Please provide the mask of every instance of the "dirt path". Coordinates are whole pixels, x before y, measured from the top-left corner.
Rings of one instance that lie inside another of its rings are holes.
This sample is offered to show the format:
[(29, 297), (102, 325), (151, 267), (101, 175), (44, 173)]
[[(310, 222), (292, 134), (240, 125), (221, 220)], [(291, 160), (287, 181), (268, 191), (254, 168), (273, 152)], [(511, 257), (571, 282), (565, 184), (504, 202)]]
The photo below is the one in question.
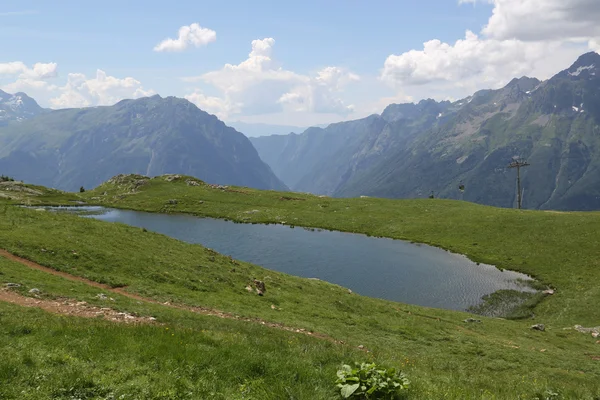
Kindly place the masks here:
[(115, 290), (107, 285), (103, 284), (80, 277), (76, 276), (63, 272), (47, 267), (43, 266), (31, 261), (21, 257), (15, 255), (3, 249), (0, 249), (0, 256), (19, 263), (28, 267), (34, 269), (48, 273), (53, 275), (62, 277), (72, 281), (82, 282), (90, 286), (110, 291)]
[[(136, 300), (209, 316), (242, 321), (259, 324), (271, 328), (294, 332), (340, 344), (345, 343), (327, 335), (308, 331), (304, 329), (290, 327), (279, 323), (270, 322), (257, 318), (242, 317), (237, 315), (205, 307), (196, 307), (179, 304), (173, 304), (168, 302), (162, 303), (156, 300), (143, 297), (120, 288), (114, 288), (88, 279), (52, 269), (15, 255), (3, 249), (0, 249), (0, 256), (37, 270), (73, 281), (85, 283), (90, 286), (121, 295)], [(86, 317), (89, 313), (109, 310), (89, 306), (84, 302), (79, 302), (72, 300), (65, 300), (61, 306), (44, 301), (19, 295), (11, 291), (4, 290), (0, 292), (0, 300), (31, 307), (37, 307), (60, 314), (75, 315)], [(106, 318), (110, 319), (112, 314), (108, 313)], [(116, 314), (119, 313), (114, 310), (110, 310)]]
[(23, 296), (13, 291), (5, 289), (0, 289), (0, 301), (2, 301), (22, 306), (40, 308), (51, 313), (89, 318), (96, 318), (101, 316), (107, 320), (116, 322), (129, 323), (151, 323), (156, 320), (151, 317), (140, 317), (127, 313), (118, 311), (108, 308), (102, 308), (88, 305), (86, 302), (69, 299), (64, 299), (50, 300)]

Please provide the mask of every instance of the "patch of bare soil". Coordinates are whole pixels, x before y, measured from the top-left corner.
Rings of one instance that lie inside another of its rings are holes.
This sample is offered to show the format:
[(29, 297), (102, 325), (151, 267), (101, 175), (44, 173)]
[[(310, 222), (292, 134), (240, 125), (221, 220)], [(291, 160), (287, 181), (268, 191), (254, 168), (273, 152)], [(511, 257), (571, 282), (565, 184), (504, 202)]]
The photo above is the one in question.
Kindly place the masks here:
[(108, 308), (101, 308), (89, 305), (83, 301), (77, 301), (70, 299), (59, 299), (53, 300), (29, 297), (23, 296), (13, 291), (5, 289), (0, 289), (0, 301), (8, 302), (22, 306), (40, 308), (46, 311), (56, 314), (67, 315), (88, 318), (103, 318), (110, 321), (133, 324), (134, 323), (151, 323), (156, 320), (152, 317), (140, 317), (125, 312), (121, 312)]

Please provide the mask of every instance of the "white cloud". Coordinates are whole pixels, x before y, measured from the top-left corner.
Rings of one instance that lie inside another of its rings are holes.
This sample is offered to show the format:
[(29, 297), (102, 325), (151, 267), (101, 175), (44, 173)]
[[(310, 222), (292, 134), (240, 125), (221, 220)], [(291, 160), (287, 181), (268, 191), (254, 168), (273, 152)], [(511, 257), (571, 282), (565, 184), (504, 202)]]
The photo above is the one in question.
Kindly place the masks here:
[(111, 105), (123, 99), (145, 97), (154, 94), (154, 91), (144, 89), (141, 82), (131, 77), (121, 79), (107, 75), (103, 70), (97, 70), (95, 78), (88, 79), (84, 74), (78, 73), (69, 73), (66, 86), (58, 88), (60, 95), (50, 99), (50, 104), (55, 108), (78, 107), (83, 107), (103, 105)]
[(290, 82), (303, 80), (302, 76), (298, 75), (293, 72), (285, 70), (277, 65), (271, 57), (272, 49), (275, 42), (273, 38), (267, 38), (265, 39), (252, 41), (252, 49), (247, 59), (237, 65), (227, 64), (220, 70), (209, 72), (199, 77), (199, 79), (210, 84), (220, 90), (226, 95), (232, 95), (246, 91), (251, 87), (255, 87), (259, 83), (268, 85), (271, 84), (281, 83), (285, 85)]
[(58, 75), (57, 70), (57, 63), (35, 63), (31, 69), (23, 62), (18, 61), (16, 62), (0, 63), (0, 75), (19, 75), (19, 79), (24, 79), (43, 80), (56, 77)]
[(58, 76), (57, 63), (35, 63), (32, 69), (26, 69), (22, 74), (22, 78), (25, 78), (37, 80), (44, 80), (54, 78)]
[(354, 106), (345, 104), (342, 99), (338, 97), (326, 88), (314, 85), (299, 86), (284, 94), (276, 102), (282, 105), (284, 111), (293, 112), (313, 112), (337, 114), (343, 116), (350, 114), (354, 111)]
[(6, 63), (0, 63), (0, 75), (12, 75), (21, 73), (27, 69), (27, 66), (22, 62), (10, 62)]
[(482, 88), (497, 88), (514, 78), (526, 75), (545, 79), (570, 65), (580, 55), (589, 49), (600, 50), (600, 25), (596, 21), (600, 20), (600, 2), (596, 0), (459, 0), (458, 3), (489, 3), (493, 5), (492, 15), (480, 35), (467, 30), (465, 38), (452, 43), (445, 43), (436, 39), (426, 42), (421, 50), (413, 50), (397, 55), (390, 55), (385, 61), (380, 78), (394, 88), (415, 93), (419, 86), (419, 98), (430, 96), (435, 92), (437, 99), (441, 96), (462, 97)]
[(0, 63), (0, 78), (5, 77), (11, 78), (15, 77), (17, 79), (1, 87), (2, 89), (11, 93), (24, 92), (33, 97), (38, 96), (43, 97), (48, 95), (49, 91), (55, 90), (57, 87), (48, 81), (58, 76), (58, 67), (56, 63), (36, 63), (30, 68), (24, 62), (16, 61), (17, 62)]
[(57, 86), (43, 80), (39, 80), (26, 78), (24, 79), (19, 79), (11, 83), (2, 86), (2, 89), (8, 92), (13, 93), (20, 92), (24, 92), (33, 97), (41, 94), (41, 96), (47, 95), (48, 91), (55, 90)]
[(596, 0), (493, 0), (494, 7), (492, 15), (482, 33), (489, 37), (502, 40), (514, 38), (525, 41), (534, 41), (580, 39), (587, 40), (600, 37), (600, 2)]
[(284, 110), (292, 112), (336, 113), (344, 115), (352, 111), (352, 107), (344, 104), (339, 95), (344, 86), (359, 79), (358, 76), (338, 67), (327, 67), (318, 72), (314, 76), (299, 74), (281, 67), (272, 57), (273, 47), (276, 41), (272, 38), (251, 41), (251, 50), (247, 59), (238, 64), (226, 64), (222, 69), (209, 72), (197, 77), (183, 78), (188, 82), (203, 82), (212, 86), (221, 93), (221, 97), (206, 97), (199, 88), (186, 97), (200, 107), (210, 110), (222, 118), (240, 114), (249, 115), (263, 114), (280, 112)]
[(432, 40), (424, 43), (423, 50), (414, 50), (398, 55), (390, 55), (385, 62), (381, 77), (385, 81), (395, 86), (410, 85), (422, 85), (441, 81), (452, 82), (456, 85), (465, 85), (470, 81), (481, 84), (497, 85), (513, 77), (529, 73), (534, 69), (537, 62), (544, 60), (545, 56), (554, 45), (546, 43), (526, 43), (515, 40), (490, 40), (482, 39), (472, 32), (467, 31), (464, 39), (460, 39), (453, 44), (444, 43), (438, 40)]
[(210, 29), (201, 27), (198, 23), (194, 23), (188, 26), (182, 26), (179, 30), (177, 39), (168, 38), (162, 41), (154, 47), (154, 51), (159, 52), (178, 52), (186, 50), (190, 46), (200, 47), (205, 46), (216, 40), (216, 32)]
[(345, 85), (354, 81), (360, 80), (360, 77), (354, 73), (348, 72), (338, 67), (326, 67), (317, 73), (315, 80), (318, 85), (322, 86), (326, 86), (330, 87), (335, 90), (341, 90)]
[(207, 96), (200, 91), (196, 91), (183, 97), (193, 103), (201, 109), (209, 113), (217, 116), (218, 118), (223, 119), (227, 118), (228, 114), (233, 112), (234, 114), (238, 109), (239, 105), (234, 105), (227, 103), (227, 101), (221, 98), (217, 97)]
[(58, 76), (56, 63), (36, 63), (31, 68), (21, 62), (0, 63), (0, 77), (8, 77), (17, 76), (15, 80), (4, 85), (0, 88), (10, 93), (24, 92), (35, 99), (43, 106), (52, 106), (53, 108), (82, 107), (102, 105), (111, 105), (123, 99), (130, 98), (138, 98), (154, 94), (153, 90), (146, 90), (138, 80), (128, 77), (121, 79), (107, 75), (103, 70), (97, 70), (96, 76), (90, 79), (80, 73), (68, 73), (66, 85), (60, 86), (52, 82)]
[(278, 99), (278, 103), (282, 104), (287, 111), (302, 112), (308, 112), (313, 111), (317, 112), (337, 114), (343, 116), (350, 114), (354, 111), (354, 106), (345, 104), (341, 97), (341, 92), (346, 85), (352, 82), (361, 80), (357, 75), (338, 67), (326, 67), (320, 71), (306, 82), (296, 86), (291, 90), (285, 93)]

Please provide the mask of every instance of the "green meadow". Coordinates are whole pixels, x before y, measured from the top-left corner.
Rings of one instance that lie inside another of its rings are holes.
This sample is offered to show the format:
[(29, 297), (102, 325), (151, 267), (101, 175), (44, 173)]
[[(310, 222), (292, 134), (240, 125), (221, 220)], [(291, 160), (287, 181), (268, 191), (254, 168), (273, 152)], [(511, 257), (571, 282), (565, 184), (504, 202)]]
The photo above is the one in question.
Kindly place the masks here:
[[(99, 299), (102, 289), (49, 274), (0, 257), (0, 283), (20, 283), (14, 290), (28, 297), (30, 288), (40, 289), (42, 299), (68, 298), (156, 319), (155, 323), (139, 325), (60, 315), (0, 302), (0, 393), (4, 399), (337, 399), (336, 370), (344, 363), (371, 361), (403, 371), (411, 381), (409, 399), (600, 399), (600, 346), (592, 336), (572, 329), (574, 325), (600, 326), (600, 244), (600, 213), (559, 213), (500, 209), (461, 202), (438, 200), (337, 199), (306, 194), (263, 191), (237, 187), (217, 188), (186, 177), (149, 179), (125, 176), (81, 194), (65, 194), (38, 187), (35, 194), (12, 190), (0, 199), (0, 248), (44, 266), (104, 284), (162, 303), (209, 308), (258, 322), (214, 317), (110, 293), (114, 301)], [(282, 223), (295, 227), (338, 230), (426, 243), (467, 255), (472, 260), (530, 274), (543, 286), (555, 287), (555, 295), (536, 298), (516, 319), (489, 318), (466, 313), (420, 307), (359, 296), (333, 284), (291, 276), (222, 256), (211, 250), (126, 225), (106, 223), (69, 214), (19, 208), (14, 205), (72, 204), (76, 201), (113, 207), (165, 213), (186, 213), (249, 223)], [(268, 286), (264, 297), (245, 290), (255, 277)], [(269, 327), (260, 320), (314, 333), (309, 335)], [(535, 323), (546, 324), (543, 333), (529, 328)], [(481, 323), (463, 322), (472, 316)]]

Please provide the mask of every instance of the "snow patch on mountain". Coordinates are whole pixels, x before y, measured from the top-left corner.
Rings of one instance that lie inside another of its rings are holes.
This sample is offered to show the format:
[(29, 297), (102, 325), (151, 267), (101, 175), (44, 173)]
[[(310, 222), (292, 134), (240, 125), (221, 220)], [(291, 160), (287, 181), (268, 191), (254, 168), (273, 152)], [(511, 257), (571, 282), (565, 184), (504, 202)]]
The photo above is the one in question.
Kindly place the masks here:
[(20, 92), (18, 93), (12, 94), (0, 91), (0, 120), (3, 125), (11, 121), (20, 121), (31, 118), (45, 111), (32, 99), (25, 94)]
[(594, 64), (587, 66), (579, 67), (573, 72), (569, 72), (567, 73), (571, 76), (578, 76), (583, 72), (586, 70), (593, 70), (595, 67), (595, 65)]
[(23, 106), (23, 102), (22, 97), (17, 95), (13, 95), (13, 96), (3, 103), (9, 106), (13, 111), (16, 111)]

